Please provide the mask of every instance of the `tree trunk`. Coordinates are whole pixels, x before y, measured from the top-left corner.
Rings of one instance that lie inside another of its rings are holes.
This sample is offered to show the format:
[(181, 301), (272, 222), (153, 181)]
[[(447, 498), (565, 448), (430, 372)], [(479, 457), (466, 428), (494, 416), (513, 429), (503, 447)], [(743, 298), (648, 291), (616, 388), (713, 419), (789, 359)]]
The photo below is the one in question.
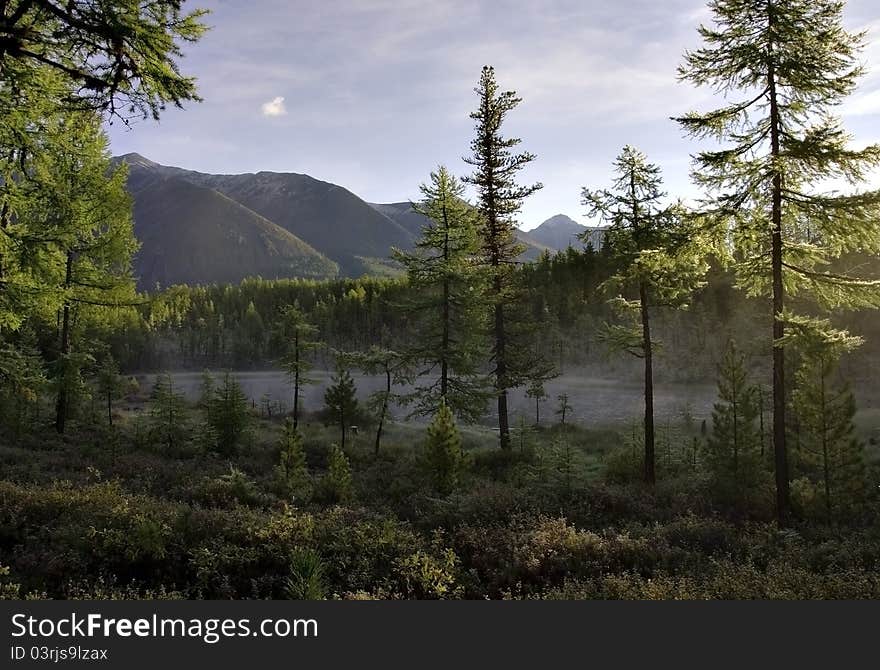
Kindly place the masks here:
[(386, 368), (386, 392), (383, 400), (376, 434), (374, 451), (374, 455), (378, 456), (380, 448), (380, 443), (385, 419), (391, 391), (391, 373), (390, 369)]
[[(785, 333), (783, 318), (784, 299), (783, 268), (782, 209), (782, 174), (775, 168), (772, 180), (771, 243), (773, 330), (773, 433), (777, 518), (779, 525), (784, 526), (789, 522), (790, 504), (788, 460), (786, 439), (785, 362), (784, 350), (781, 341)], [(772, 4), (768, 2), (768, 23), (771, 34), (768, 57), (768, 85), (770, 100), (770, 118), (771, 154), (774, 161), (778, 159), (780, 152), (780, 120), (778, 107), (772, 35), (774, 20)]]
[(442, 317), (443, 321), (442, 329), (441, 362), (441, 377), (440, 384), (441, 398), (446, 402), (448, 390), (448, 364), (450, 341), (450, 288), (449, 275), (444, 271), (448, 270), (449, 254), (449, 226), (447, 209), (444, 201), (443, 208), (444, 242), (443, 252), (444, 264), (443, 297)]
[(298, 425), (299, 401), (300, 362), (299, 329), (297, 328), (294, 334), (294, 386), (293, 409), (293, 428), (296, 432)]
[(345, 413), (344, 408), (340, 405), (340, 415), (341, 437), (341, 448), (344, 453), (345, 448), (346, 432)]
[(647, 484), (652, 485), (656, 482), (655, 467), (655, 437), (653, 403), (653, 383), (652, 348), (648, 302), (648, 291), (646, 283), (642, 280), (639, 287), (641, 305), (640, 307), (642, 326), (644, 358), (644, 405), (645, 409), (644, 416), (644, 479)]
[[(58, 433), (62, 435), (65, 431), (69, 399), (68, 385), (70, 381), (68, 377), (70, 365), (69, 359), (70, 349), (70, 302), (66, 298), (62, 310), (62, 323), (60, 341), (60, 355), (62, 363), (61, 375), (56, 404), (56, 417), (55, 426)], [(72, 281), (73, 253), (68, 250), (66, 261), (65, 290), (69, 288)]]
[[(498, 390), (498, 415), (500, 447), (508, 451), (511, 447), (510, 443), (506, 380), (507, 370), (505, 352), (506, 340), (505, 336), (503, 306), (499, 303), (495, 305), (496, 375)], [(496, 279), (496, 285), (497, 295), (501, 293), (500, 279)]]
[(107, 397), (107, 404), (108, 422), (109, 426), (113, 427), (112, 408), (112, 393), (108, 392)]

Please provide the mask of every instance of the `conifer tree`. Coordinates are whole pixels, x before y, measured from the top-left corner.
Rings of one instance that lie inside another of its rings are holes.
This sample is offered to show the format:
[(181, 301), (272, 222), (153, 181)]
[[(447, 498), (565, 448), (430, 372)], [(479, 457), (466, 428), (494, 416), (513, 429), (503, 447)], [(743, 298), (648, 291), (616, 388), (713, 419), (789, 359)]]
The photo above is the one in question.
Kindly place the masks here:
[(614, 162), (615, 179), (611, 190), (592, 190), (584, 188), (582, 194), (589, 216), (599, 216), (608, 224), (603, 243), (605, 251), (620, 269), (604, 287), (619, 292), (613, 302), (627, 322), (606, 325), (605, 337), (612, 346), (644, 360), (644, 481), (649, 484), (655, 483), (654, 368), (653, 362), (655, 345), (651, 331), (651, 317), (656, 308), (684, 306), (689, 295), (700, 285), (707, 269), (700, 240), (678, 205), (666, 205), (659, 167), (647, 161), (646, 155), (627, 145)]
[(481, 245), (481, 262), (487, 270), (487, 292), (490, 314), (494, 390), (497, 396), (499, 437), (501, 449), (510, 449), (508, 391), (534, 380), (551, 376), (551, 368), (537, 356), (529, 341), (535, 332), (519, 317), (526, 312), (519, 303), (522, 297), (521, 277), (515, 270), (517, 260), (524, 248), (516, 238), (516, 217), (525, 198), (542, 188), (541, 183), (521, 187), (516, 181), (517, 173), (534, 160), (536, 156), (528, 152), (516, 153), (512, 151), (522, 140), (515, 138), (505, 138), (501, 133), (506, 116), (522, 101), (513, 91), (499, 91), (493, 67), (485, 66), (475, 91), (479, 99), (478, 108), (470, 116), (475, 122), (475, 136), (471, 143), (471, 156), (464, 159), (475, 171), (464, 180), (476, 188), (478, 197), (477, 208), (483, 219), (480, 233)]
[(158, 375), (151, 393), (150, 422), (152, 436), (166, 449), (171, 452), (183, 445), (189, 433), (189, 418), (185, 398), (176, 388), (172, 377), (167, 372)]
[(297, 305), (288, 305), (282, 311), (278, 330), (280, 335), (286, 343), (285, 352), (281, 360), (281, 365), (294, 385), (292, 418), (294, 430), (298, 427), (301, 389), (303, 385), (312, 384), (316, 381), (308, 375), (312, 367), (311, 352), (318, 347), (320, 343), (316, 338), (317, 328), (311, 324)]
[[(477, 263), (479, 250), (478, 231), (480, 220), (478, 212), (464, 200), (464, 186), (441, 165), (430, 177), (430, 184), (421, 184), (422, 201), (413, 205), (413, 209), (428, 219), (413, 252), (394, 251), (394, 255), (406, 270), (412, 298), (406, 309), (413, 317), (413, 330), (419, 334), (412, 338), (404, 353), (410, 365), (418, 370), (414, 391), (400, 398), (404, 404), (414, 404), (416, 415), (434, 415), (442, 401), (465, 421), (477, 421), (485, 412), (485, 406), (491, 393), (488, 380), (479, 373), (479, 366), (486, 357), (483, 321), (483, 276)], [(422, 380), (432, 377), (433, 381), (426, 384)]]
[(357, 414), (359, 407), (356, 395), (356, 387), (349, 371), (340, 361), (337, 365), (336, 373), (331, 379), (331, 385), (326, 389), (324, 397), (325, 403), (335, 423), (340, 427), (341, 435), (341, 448), (344, 452), (346, 441), (346, 434), (349, 426)]
[(457, 487), (464, 464), (464, 454), (462, 448), (460, 434), (456, 425), (453, 412), (442, 402), (440, 407), (428, 427), (424, 450), (424, 462), (436, 491), (442, 495), (448, 495)]
[(865, 477), (864, 444), (854, 435), (855, 398), (848, 385), (836, 382), (833, 378), (841, 355), (859, 345), (861, 340), (831, 327), (829, 321), (815, 322), (801, 319), (792, 324), (792, 330), (802, 328), (802, 337), (796, 338), (802, 361), (795, 375), (796, 384), (792, 400), (792, 406), (801, 429), (800, 462), (795, 465), (812, 479), (818, 481), (827, 519), (832, 519), (859, 504), (864, 493)]
[(534, 380), (529, 385), (526, 392), (526, 396), (535, 400), (535, 425), (540, 426), (540, 406), (542, 402), (546, 400), (548, 396), (542, 380)]
[(374, 445), (374, 455), (378, 456), (380, 450), (381, 440), (391, 401), (396, 398), (393, 392), (394, 385), (409, 381), (411, 376), (408, 357), (393, 350), (380, 347), (375, 345), (365, 352), (347, 353), (342, 356), (347, 363), (361, 370), (368, 375), (381, 375), (384, 379), (385, 383), (383, 388), (370, 394), (367, 404), (368, 410), (378, 415), (378, 419)]
[(311, 492), (311, 485), (301, 433), (293, 425), (292, 419), (287, 418), (279, 444), (280, 448), (279, 464), (277, 469), (278, 477), (282, 487), (287, 495), (292, 495), (303, 499), (308, 498)]
[(560, 424), (564, 426), (566, 421), (566, 417), (569, 412), (573, 410), (573, 408), (569, 403), (569, 396), (566, 394), (561, 394), (557, 396), (558, 404), (555, 414), (560, 417)]
[(722, 500), (729, 503), (745, 501), (760, 482), (761, 463), (760, 452), (761, 438), (758, 422), (758, 407), (756, 390), (749, 382), (745, 356), (737, 350), (732, 340), (726, 348), (718, 369), (718, 400), (714, 406), (712, 414), (712, 431), (707, 440), (706, 449), (706, 462), (715, 494)]
[(350, 462), (343, 449), (339, 445), (333, 444), (331, 448), (328, 460), (328, 468), (324, 484), (333, 500), (337, 502), (347, 502), (354, 498), (353, 482)]
[(215, 387), (207, 408), (207, 421), (217, 438), (217, 447), (222, 453), (229, 454), (234, 452), (249, 429), (251, 421), (251, 417), (248, 406), (248, 399), (236, 378), (228, 371), (223, 375), (222, 382)]
[(125, 388), (125, 384), (123, 379), (120, 375), (118, 365), (112, 355), (108, 353), (103, 358), (97, 372), (97, 383), (99, 392), (101, 396), (106, 402), (108, 425), (113, 427), (113, 415), (112, 410), (114, 400), (118, 399), (123, 393)]
[(203, 9), (184, 14), (181, 0), (152, 0), (146, 3), (135, 0), (111, 0), (100, 2), (68, 2), (61, 0), (13, 0), (0, 3), (0, 78), (20, 90), (23, 80), (39, 69), (64, 78), (66, 95), (63, 100), (69, 107), (104, 110), (125, 120), (130, 113), (157, 118), (168, 102), (180, 107), (184, 101), (198, 100), (194, 79), (181, 74), (176, 61), (182, 55), (181, 44), (196, 42), (207, 28), (200, 20), (207, 12)]
[(710, 4), (714, 25), (699, 28), (705, 46), (687, 53), (679, 77), (700, 86), (711, 86), (730, 101), (710, 112), (691, 113), (677, 119), (689, 135), (728, 143), (720, 149), (703, 151), (696, 158), (693, 179), (708, 192), (704, 210), (731, 229), (740, 283), (751, 295), (772, 296), (773, 327), (773, 438), (778, 522), (786, 524), (789, 513), (789, 469), (786, 430), (785, 337), (788, 297), (809, 292), (825, 305), (878, 305), (877, 284), (836, 269), (834, 260), (851, 252), (880, 252), (879, 191), (861, 191), (850, 193), (830, 191), (824, 181), (839, 177), (855, 186), (862, 182), (870, 169), (880, 164), (880, 145), (857, 151), (848, 147), (849, 137), (832, 112), (853, 91), (864, 69), (858, 60), (865, 34), (847, 32), (842, 25), (843, 2), (836, 0), (766, 0), (762, 2), (714, 0)]

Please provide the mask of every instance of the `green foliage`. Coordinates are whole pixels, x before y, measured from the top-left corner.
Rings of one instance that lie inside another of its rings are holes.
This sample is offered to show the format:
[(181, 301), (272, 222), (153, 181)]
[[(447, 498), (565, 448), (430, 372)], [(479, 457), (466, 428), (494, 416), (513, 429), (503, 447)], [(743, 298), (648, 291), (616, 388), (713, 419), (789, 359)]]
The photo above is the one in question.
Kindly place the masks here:
[(286, 594), (288, 598), (296, 600), (323, 600), (326, 596), (325, 576), (326, 566), (320, 555), (311, 548), (298, 548), (292, 553), (290, 570), (291, 574), (286, 583)]
[(189, 413), (183, 394), (175, 389), (173, 378), (167, 372), (157, 376), (151, 395), (151, 401), (149, 413), (150, 421), (150, 435), (156, 446), (172, 454), (183, 449), (190, 436)]
[(108, 353), (104, 356), (100, 365), (97, 371), (97, 387), (99, 395), (106, 403), (108, 425), (113, 425), (113, 402), (124, 394), (128, 387), (128, 385), (125, 380), (119, 373), (119, 367), (112, 355)]
[(327, 471), (322, 481), (325, 495), (332, 501), (343, 503), (351, 501), (354, 497), (353, 479), (350, 462), (342, 448), (335, 444), (330, 447)]
[(207, 382), (203, 382), (203, 392), (211, 393), (205, 399), (205, 413), (206, 423), (217, 440), (215, 447), (223, 454), (229, 454), (234, 453), (248, 433), (251, 423), (251, 418), (248, 399), (237, 380), (231, 373), (227, 372), (223, 375), (221, 384), (212, 389), (213, 384), (206, 386)]
[(346, 434), (349, 427), (358, 414), (359, 406), (356, 394), (356, 387), (349, 371), (340, 361), (337, 366), (336, 374), (332, 377), (330, 386), (325, 390), (324, 399), (328, 411), (333, 420), (340, 428), (342, 449), (344, 450), (346, 442)]
[[(277, 326), (277, 336), (284, 341), (284, 353), (280, 361), (283, 368), (294, 385), (293, 409), (293, 416), (294, 428), (298, 425), (300, 409), (300, 394), (302, 385), (313, 384), (314, 380), (309, 375), (312, 365), (311, 358), (312, 352), (321, 344), (316, 338), (317, 328), (311, 324), (301, 310), (295, 305), (287, 305), (282, 310), (279, 322)], [(254, 305), (250, 302), (249, 309)]]
[(569, 396), (566, 394), (561, 394), (557, 396), (558, 405), (554, 413), (560, 417), (560, 424), (565, 426), (566, 417), (573, 409), (569, 402)]
[(73, 108), (86, 107), (106, 111), (125, 120), (132, 111), (157, 118), (168, 102), (180, 107), (184, 101), (198, 100), (194, 79), (180, 74), (176, 61), (182, 54), (180, 42), (196, 42), (207, 28), (200, 20), (206, 14), (203, 10), (183, 14), (180, 1), (160, 0), (145, 5), (135, 0), (117, 0), (101, 3), (76, 3), (48, 0), (44, 2), (14, 2), (4, 12), (4, 21), (0, 30), (0, 42), (4, 43), (2, 66), (3, 79), (14, 91), (35, 72), (48, 71), (63, 78), (68, 93), (60, 101)]
[(403, 404), (415, 404), (414, 415), (433, 415), (443, 400), (463, 421), (474, 422), (483, 416), (490, 393), (488, 380), (480, 372), (480, 366), (487, 357), (485, 333), (484, 274), (476, 262), (479, 250), (478, 231), (481, 221), (479, 214), (464, 198), (465, 187), (444, 166), (431, 173), (431, 184), (421, 184), (422, 200), (413, 209), (429, 219), (413, 252), (394, 251), (394, 256), (406, 269), (411, 298), (405, 308), (414, 315), (411, 325), (414, 334), (404, 352), (408, 365), (419, 372), (413, 391), (401, 398)]
[(477, 208), (483, 220), (479, 234), (482, 244), (479, 260), (487, 275), (487, 290), (486, 299), (491, 311), (489, 319), (491, 331), (494, 388), (498, 396), (498, 409), (500, 446), (505, 449), (510, 447), (507, 395), (509, 389), (552, 376), (552, 368), (534, 346), (535, 326), (521, 306), (524, 296), (521, 278), (514, 270), (517, 259), (523, 249), (516, 237), (516, 217), (525, 198), (542, 188), (541, 184), (521, 186), (516, 183), (516, 175), (536, 158), (533, 154), (526, 152), (516, 154), (511, 151), (522, 141), (517, 138), (506, 138), (500, 133), (506, 117), (521, 101), (513, 91), (499, 91), (493, 67), (484, 66), (476, 91), (479, 106), (470, 116), (475, 122), (475, 136), (471, 143), (472, 155), (464, 160), (475, 169), (464, 181), (474, 186), (477, 193)]
[(714, 496), (722, 503), (735, 505), (744, 510), (761, 493), (760, 489), (765, 483), (763, 465), (761, 457), (761, 436), (759, 432), (756, 388), (749, 383), (746, 359), (731, 340), (718, 369), (718, 398), (712, 413), (712, 431), (707, 441), (705, 465), (710, 475), (710, 484)]
[(40, 408), (40, 401), (44, 394), (48, 384), (42, 359), (32, 344), (26, 339), (15, 346), (4, 343), (0, 344), (0, 411), (4, 433), (8, 431), (11, 437), (19, 438), (31, 427), (35, 424)]
[(308, 470), (302, 436), (294, 426), (291, 420), (287, 418), (279, 444), (280, 449), (279, 462), (277, 469), (277, 478), (285, 497), (289, 498), (306, 500), (310, 497), (312, 490), (312, 485)]
[(428, 427), (427, 434), (423, 449), (423, 462), (431, 481), (433, 489), (442, 495), (449, 495), (459, 484), (465, 463), (465, 457), (462, 448), (461, 438), (452, 411), (444, 402), (440, 407)]
[[(853, 420), (856, 412), (855, 398), (847, 385), (834, 380), (840, 354), (854, 346), (853, 339), (829, 328), (825, 329), (803, 338), (802, 361), (795, 376), (796, 386), (792, 399), (792, 406), (799, 423), (801, 435), (796, 456), (797, 471), (816, 487), (815, 492), (807, 494), (808, 485), (804, 481), (801, 499), (802, 511), (808, 514), (822, 514), (829, 520), (850, 515), (861, 508), (865, 500), (866, 489), (864, 444), (855, 436)], [(821, 512), (808, 502), (808, 498), (814, 498)]]

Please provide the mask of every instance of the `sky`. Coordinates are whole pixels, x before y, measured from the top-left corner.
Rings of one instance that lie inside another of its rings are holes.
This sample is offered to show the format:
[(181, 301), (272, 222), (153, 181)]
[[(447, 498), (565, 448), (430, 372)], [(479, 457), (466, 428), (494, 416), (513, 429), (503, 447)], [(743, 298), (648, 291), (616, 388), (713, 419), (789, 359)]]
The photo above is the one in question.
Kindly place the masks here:
[[(396, 202), (419, 199), (419, 187), (441, 163), (461, 177), (470, 171), (461, 158), (468, 154), (474, 123), (468, 115), (476, 107), (475, 87), (483, 65), (493, 65), (501, 89), (516, 91), (523, 101), (505, 121), (504, 134), (522, 139), (521, 148), (538, 156), (520, 175), (521, 184), (540, 182), (545, 186), (525, 202), (518, 222), (527, 230), (559, 212), (587, 224), (580, 194), (583, 187), (602, 188), (611, 182), (611, 163), (625, 144), (635, 145), (662, 168), (668, 193), (690, 199), (697, 194), (689, 180), (690, 156), (700, 145), (685, 138), (670, 117), (719, 106), (712, 91), (676, 81), (676, 71), (685, 50), (700, 46), (697, 27), (711, 19), (704, 0), (189, 0), (185, 7), (209, 9), (210, 30), (196, 45), (188, 46), (180, 65), (183, 72), (196, 77), (203, 102), (165, 111), (160, 121), (134, 121), (129, 129), (118, 123), (108, 128), (114, 154), (137, 152), (156, 162), (211, 173), (298, 172), (343, 186), (369, 202)], [(880, 141), (880, 1), (850, 0), (844, 14), (848, 29), (868, 30), (868, 46), (862, 57), (868, 71), (858, 90), (839, 110), (856, 146)]]

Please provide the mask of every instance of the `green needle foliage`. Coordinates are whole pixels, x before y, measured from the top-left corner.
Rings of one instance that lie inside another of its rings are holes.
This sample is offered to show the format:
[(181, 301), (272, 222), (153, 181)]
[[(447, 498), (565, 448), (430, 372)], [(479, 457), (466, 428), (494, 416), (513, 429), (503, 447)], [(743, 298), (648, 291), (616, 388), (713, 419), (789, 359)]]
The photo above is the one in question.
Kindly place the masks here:
[[(413, 392), (402, 397), (403, 404), (415, 404), (414, 415), (434, 415), (442, 402), (446, 402), (456, 415), (468, 422), (473, 422), (484, 416), (486, 404), (491, 394), (489, 380), (479, 373), (479, 367), (486, 357), (484, 319), (484, 276), (478, 264), (480, 218), (478, 212), (464, 200), (464, 186), (442, 166), (430, 176), (430, 184), (421, 184), (423, 200), (412, 208), (429, 219), (413, 252), (394, 251), (394, 256), (405, 268), (414, 299), (405, 307), (413, 317), (414, 336), (404, 353), (410, 364), (419, 373)], [(434, 378), (429, 384), (424, 378)]]
[(843, 193), (831, 189), (829, 179), (857, 187), (880, 161), (880, 146), (873, 145), (859, 151), (848, 147), (850, 138), (832, 112), (855, 88), (864, 67), (857, 61), (864, 42), (864, 33), (849, 33), (842, 27), (843, 2), (836, 0), (715, 0), (710, 3), (714, 25), (699, 27), (705, 46), (687, 53), (679, 77), (700, 86), (709, 86), (725, 96), (725, 105), (709, 112), (688, 114), (676, 120), (690, 136), (721, 143), (723, 147), (698, 153), (692, 179), (707, 192), (704, 208), (732, 242), (740, 284), (751, 295), (772, 296), (773, 330), (773, 433), (778, 519), (784, 525), (789, 513), (789, 470), (786, 437), (785, 333), (787, 297), (809, 294), (826, 306), (878, 306), (877, 282), (839, 270), (836, 260), (852, 252), (877, 253), (880, 249), (880, 191), (859, 190)]
[(176, 389), (172, 376), (166, 373), (157, 376), (151, 395), (150, 418), (151, 437), (157, 444), (161, 448), (172, 454), (182, 449), (189, 436), (189, 421), (188, 410), (184, 396)]
[(181, 75), (176, 60), (182, 56), (181, 43), (197, 42), (207, 28), (200, 20), (207, 11), (182, 12), (182, 0), (91, 0), (72, 2), (57, 0), (11, 0), (0, 5), (0, 78), (19, 88), (22, 79), (41, 69), (63, 78), (68, 92), (64, 101), (68, 106), (106, 111), (112, 116), (149, 115), (157, 119), (168, 102), (180, 107), (185, 101), (198, 100), (194, 78)]
[(354, 488), (350, 462), (342, 448), (335, 444), (331, 446), (328, 461), (328, 469), (323, 482), (327, 495), (332, 501), (342, 503), (350, 501), (354, 498)]
[(113, 426), (113, 402), (121, 397), (125, 392), (127, 385), (124, 379), (119, 373), (119, 367), (112, 355), (108, 353), (103, 357), (97, 372), (97, 385), (100, 396), (106, 404), (108, 426)]
[(713, 496), (722, 503), (734, 505), (748, 503), (757, 492), (762, 480), (761, 438), (758, 417), (759, 408), (757, 390), (749, 381), (745, 357), (731, 341), (725, 350), (718, 372), (718, 400), (714, 406), (712, 414), (712, 431), (708, 438), (706, 446), (706, 465), (709, 472)]
[(306, 500), (311, 494), (312, 487), (307, 465), (302, 436), (299, 431), (295, 428), (291, 419), (286, 419), (279, 445), (280, 449), (279, 464), (277, 468), (277, 475), (281, 488), (286, 496)]
[[(604, 289), (618, 292), (613, 303), (624, 319), (624, 323), (605, 324), (604, 338), (614, 347), (644, 360), (644, 481), (649, 484), (656, 482), (653, 361), (655, 344), (651, 334), (652, 317), (656, 308), (682, 308), (693, 291), (703, 285), (702, 278), (708, 270), (705, 244), (679, 204), (665, 205), (660, 169), (635, 148), (627, 145), (614, 162), (615, 179), (611, 190), (592, 190), (584, 188), (581, 194), (589, 216), (598, 216), (609, 225), (604, 238), (605, 253), (620, 270), (605, 284)], [(583, 237), (586, 243), (589, 238), (586, 232)]]
[(828, 321), (801, 319), (792, 324), (791, 330), (801, 330), (794, 336), (801, 356), (801, 362), (795, 374), (796, 387), (792, 395), (792, 407), (800, 429), (799, 448), (794, 459), (797, 470), (816, 483), (826, 518), (832, 520), (853, 512), (864, 498), (865, 488), (864, 444), (854, 436), (855, 397), (847, 385), (835, 379), (840, 356), (861, 344), (861, 340), (831, 327)]
[(248, 399), (237, 380), (231, 373), (227, 372), (223, 375), (222, 382), (213, 389), (213, 394), (209, 398), (206, 410), (207, 423), (216, 439), (216, 447), (222, 454), (234, 454), (248, 431), (252, 419), (248, 405)]
[(429, 425), (423, 453), (424, 464), (435, 490), (442, 495), (448, 495), (457, 487), (465, 463), (460, 434), (456, 425), (454, 416), (450, 408), (443, 403)]
[(359, 412), (359, 406), (356, 394), (356, 387), (349, 371), (340, 360), (337, 366), (336, 374), (331, 378), (331, 385), (325, 390), (324, 401), (332, 419), (340, 427), (341, 435), (341, 448), (344, 452), (348, 428)]
[(292, 417), (294, 430), (298, 427), (301, 386), (316, 382), (308, 375), (312, 367), (311, 354), (321, 343), (316, 337), (318, 330), (306, 317), (297, 305), (288, 305), (282, 311), (277, 330), (279, 335), (286, 343), (286, 350), (281, 360), (281, 365), (293, 383), (294, 388)]
[(500, 445), (503, 450), (511, 447), (509, 430), (508, 391), (536, 379), (552, 377), (551, 368), (537, 353), (531, 342), (535, 335), (533, 325), (522, 318), (527, 313), (522, 304), (524, 289), (521, 283), (521, 275), (515, 272), (516, 261), (524, 248), (516, 238), (516, 218), (525, 199), (543, 187), (541, 183), (521, 187), (516, 181), (517, 174), (536, 158), (529, 152), (515, 153), (511, 150), (522, 141), (517, 138), (505, 138), (501, 133), (503, 124), (509, 113), (522, 101), (513, 91), (500, 91), (495, 76), (494, 68), (485, 65), (475, 92), (479, 99), (478, 108), (470, 116), (475, 122), (475, 136), (471, 143), (471, 156), (464, 159), (475, 171), (464, 181), (474, 186), (478, 196), (477, 207), (483, 219), (480, 235), (482, 244), (481, 261), (488, 274), (487, 301), (490, 307), (490, 330), (491, 334), (494, 390), (497, 395)]

